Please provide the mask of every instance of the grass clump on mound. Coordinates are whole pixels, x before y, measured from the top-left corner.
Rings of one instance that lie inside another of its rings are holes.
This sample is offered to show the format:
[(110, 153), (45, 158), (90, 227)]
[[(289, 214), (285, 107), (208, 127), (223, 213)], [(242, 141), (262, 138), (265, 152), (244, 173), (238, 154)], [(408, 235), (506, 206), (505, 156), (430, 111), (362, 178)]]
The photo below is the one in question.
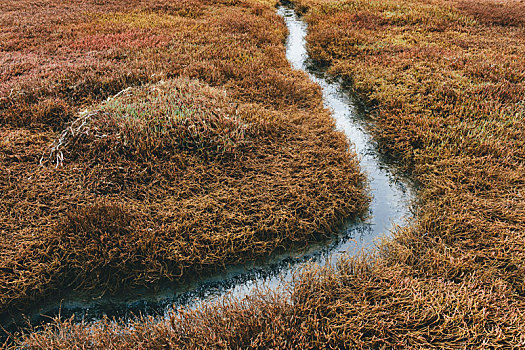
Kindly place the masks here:
[(66, 158), (78, 159), (79, 157), (103, 162), (116, 157), (124, 157), (128, 159), (156, 161), (180, 157), (181, 151), (199, 155), (202, 159), (224, 157), (234, 158), (256, 140), (257, 128), (262, 130), (264, 122), (251, 124), (241, 116), (237, 106), (230, 102), (225, 93), (194, 81), (180, 80), (172, 80), (138, 88), (129, 88), (90, 111), (86, 111), (65, 130), (60, 137), (52, 146), (49, 155), (41, 160), (59, 164)]
[(28, 344), (56, 344), (73, 347), (88, 341), (118, 347), (134, 341), (152, 349), (163, 346), (233, 348), (398, 348), (475, 349), (522, 348), (525, 343), (524, 295), (525, 267), (525, 176), (525, 114), (523, 102), (525, 98), (525, 35), (523, 6), (517, 1), (476, 1), (416, 0), (364, 1), (300, 0), (296, 5), (310, 25), (307, 39), (312, 57), (327, 66), (329, 73), (342, 77), (364, 96), (372, 109), (375, 127), (373, 133), (384, 151), (395, 155), (419, 183), (419, 206), (416, 225), (398, 231), (393, 239), (382, 246), (375, 257), (342, 263), (337, 270), (314, 271), (303, 274), (293, 287), (288, 299), (263, 296), (223, 305), (209, 305), (197, 311), (176, 314), (177, 323), (156, 323), (152, 333), (140, 327), (146, 323), (118, 327), (119, 332), (108, 332), (104, 322), (93, 326), (94, 335), (80, 325), (58, 323), (43, 334), (27, 338)]
[[(273, 253), (294, 247), (300, 249), (333, 233), (346, 218), (362, 215), (367, 207), (364, 178), (343, 134), (334, 131), (334, 122), (322, 105), (320, 90), (302, 74), (289, 68), (284, 53), (285, 26), (270, 6), (251, 1), (231, 2), (225, 1), (189, 0), (184, 6), (164, 1), (88, 1), (75, 3), (10, 1), (0, 10), (3, 72), (0, 82), (0, 306), (1, 321), (6, 323), (39, 305), (74, 290), (99, 295), (106, 293), (123, 293), (133, 287), (154, 287), (164, 280), (184, 283), (186, 279), (223, 271), (229, 265), (267, 259)], [(154, 17), (163, 19), (146, 26)]]
[[(183, 280), (189, 275), (220, 271), (226, 265), (262, 258), (284, 247), (305, 246), (334, 229), (346, 216), (361, 213), (366, 203), (356, 162), (349, 157), (343, 138), (338, 133), (330, 146), (315, 140), (317, 130), (305, 131), (294, 125), (294, 118), (305, 118), (304, 111), (285, 115), (253, 104), (232, 104), (223, 91), (186, 79), (178, 79), (128, 90), (80, 116), (44, 152), (40, 168), (35, 169), (32, 180), (15, 185), (25, 191), (34, 191), (38, 183), (53, 184), (52, 188), (40, 192), (49, 196), (47, 207), (56, 206), (51, 215), (39, 214), (50, 224), (33, 229), (31, 237), (13, 235), (15, 244), (3, 249), (3, 280), (17, 283), (18, 289), (11, 288), (10, 282), (2, 285), (2, 305), (4, 309), (30, 299), (35, 300), (58, 288), (114, 291), (139, 285), (148, 286), (159, 280)], [(12, 210), (29, 205), (19, 202)], [(24, 232), (23, 223), (13, 228)], [(5, 186), (12, 191), (15, 184)]]

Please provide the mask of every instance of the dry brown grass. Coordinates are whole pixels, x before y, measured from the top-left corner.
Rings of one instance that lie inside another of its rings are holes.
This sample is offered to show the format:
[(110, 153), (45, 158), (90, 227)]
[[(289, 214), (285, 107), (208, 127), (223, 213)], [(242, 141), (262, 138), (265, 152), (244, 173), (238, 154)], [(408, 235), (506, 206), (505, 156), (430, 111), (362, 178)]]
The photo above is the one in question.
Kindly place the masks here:
[(90, 327), (59, 321), (42, 333), (31, 334), (20, 341), (33, 348), (44, 348), (52, 345), (57, 348), (128, 348), (138, 344), (144, 348), (287, 348), (310, 349), (326, 348), (389, 349), (516, 349), (525, 347), (525, 244), (525, 163), (525, 85), (525, 45), (522, 6), (503, 3), (427, 0), (364, 1), (300, 0), (298, 5), (310, 24), (309, 49), (314, 58), (327, 65), (330, 73), (350, 81), (374, 110), (375, 136), (386, 152), (396, 155), (420, 184), (418, 220), (415, 226), (396, 232), (394, 238), (383, 245), (375, 256), (343, 262), (336, 270), (312, 270), (300, 276), (287, 298), (268, 295), (221, 305), (208, 305), (196, 311), (174, 314), (175, 322), (140, 323), (108, 329), (106, 321)]
[(71, 320), (64, 320), (48, 325), (38, 332), (30, 333), (17, 341), (29, 349), (281, 349), (359, 349), (392, 348), (396, 349), (433, 348), (446, 349), (469, 348), (508, 348), (523, 341), (520, 307), (509, 298), (509, 291), (504, 283), (495, 284), (489, 290), (474, 278), (459, 284), (442, 279), (409, 276), (401, 266), (353, 259), (341, 262), (336, 269), (311, 269), (302, 273), (289, 294), (276, 295), (266, 290), (241, 300), (228, 299), (202, 306), (195, 311), (182, 309), (175, 310), (167, 319), (140, 318), (126, 323), (106, 319), (95, 323), (76, 323)]
[[(321, 2), (307, 17), (312, 24), (310, 42), (312, 54), (330, 64), (330, 72), (344, 77), (353, 82), (356, 89), (364, 94), (375, 108), (376, 136), (385, 151), (398, 155), (422, 186), (419, 219), (419, 225), (413, 234), (414, 244), (403, 243), (411, 253), (410, 265), (422, 272), (460, 281), (475, 271), (483, 271), (495, 278), (503, 278), (522, 296), (525, 271), (522, 239), (525, 221), (525, 204), (522, 194), (525, 184), (524, 169), (525, 57), (519, 53), (525, 48), (524, 27), (516, 23), (504, 25), (478, 21), (455, 2), (392, 1), (379, 3), (350, 2), (337, 3)], [(519, 17), (521, 6), (506, 8)], [(339, 31), (340, 41), (325, 34)], [(347, 47), (343, 42), (355, 42)]]
[[(407, 320), (427, 310), (432, 317), (428, 323), (402, 323), (398, 317), (399, 306), (389, 306), (384, 312), (368, 310), (383, 328), (381, 343), (391, 347), (458, 348), (518, 348), (524, 346), (524, 335), (525, 233), (525, 104), (525, 34), (523, 5), (516, 2), (401, 1), (299, 1), (310, 25), (309, 46), (312, 56), (328, 65), (329, 73), (343, 77), (365, 98), (374, 111), (375, 136), (386, 153), (395, 154), (420, 184), (418, 222), (414, 227), (396, 233), (395, 238), (381, 249), (380, 262), (399, 271), (407, 286), (420, 291), (422, 297), (407, 315)], [(356, 309), (340, 319), (341, 328), (351, 327), (352, 317), (366, 317), (365, 309)], [(393, 301), (404, 296), (403, 288), (395, 286), (390, 297)], [(453, 309), (439, 309), (438, 304), (448, 305), (447, 298), (455, 299)], [(359, 345), (365, 347), (380, 346), (368, 338)]]
[(525, 2), (522, 0), (502, 0), (482, 1), (465, 0), (461, 1), (457, 1), (452, 4), (462, 11), (472, 16), (483, 23), (490, 25), (511, 26), (523, 26), (525, 23)]
[(255, 1), (188, 0), (183, 2), (161, 1), (1, 1), (0, 156), (0, 314), (19, 316), (31, 305), (73, 289), (101, 294), (120, 292), (138, 286), (153, 286), (161, 280), (179, 281), (223, 270), (228, 265), (266, 258), (273, 253), (294, 247), (300, 248), (333, 233), (345, 218), (362, 214), (367, 204), (362, 175), (343, 135), (335, 131), (332, 119), (322, 106), (320, 90), (302, 74), (291, 70), (284, 55), (285, 26), (270, 5)]

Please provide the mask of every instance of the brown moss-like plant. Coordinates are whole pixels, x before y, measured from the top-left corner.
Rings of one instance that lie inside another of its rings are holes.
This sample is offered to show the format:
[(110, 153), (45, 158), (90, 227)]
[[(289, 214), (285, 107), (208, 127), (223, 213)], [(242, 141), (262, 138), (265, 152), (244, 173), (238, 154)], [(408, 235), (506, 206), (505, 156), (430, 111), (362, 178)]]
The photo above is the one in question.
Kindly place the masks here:
[(135, 341), (147, 348), (283, 348), (316, 349), (322, 348), (393, 349), (515, 349), (524, 347), (525, 215), (525, 123), (525, 71), (524, 7), (517, 1), (396, 0), (368, 1), (299, 0), (296, 5), (310, 25), (308, 39), (311, 56), (327, 66), (329, 73), (346, 79), (373, 106), (374, 135), (385, 152), (395, 155), (420, 184), (417, 220), (415, 226), (397, 231), (392, 240), (385, 242), (375, 256), (343, 262), (337, 269), (307, 271), (298, 278), (287, 297), (255, 296), (242, 302), (232, 300), (225, 305), (207, 305), (196, 311), (175, 313), (173, 322), (155, 322), (153, 336), (142, 327), (152, 323), (121, 324), (117, 331), (107, 331), (107, 323), (93, 324), (89, 334), (85, 326), (58, 322), (42, 334), (34, 334), (25, 338), (26, 343), (38, 348), (51, 344), (64, 348), (90, 343), (95, 348), (104, 346), (125, 347)]
[(257, 1), (225, 1), (191, 0), (183, 2), (159, 1), (3, 1), (1, 10), (0, 147), (0, 314), (8, 319), (26, 312), (32, 305), (74, 290), (98, 294), (122, 292), (137, 286), (150, 287), (167, 280), (183, 283), (187, 279), (224, 270), (227, 265), (266, 259), (270, 254), (294, 247), (300, 248), (333, 233), (345, 218), (362, 215), (367, 202), (362, 175), (343, 135), (335, 130), (328, 111), (322, 108), (320, 89), (289, 67), (284, 55), (285, 28), (270, 5)]

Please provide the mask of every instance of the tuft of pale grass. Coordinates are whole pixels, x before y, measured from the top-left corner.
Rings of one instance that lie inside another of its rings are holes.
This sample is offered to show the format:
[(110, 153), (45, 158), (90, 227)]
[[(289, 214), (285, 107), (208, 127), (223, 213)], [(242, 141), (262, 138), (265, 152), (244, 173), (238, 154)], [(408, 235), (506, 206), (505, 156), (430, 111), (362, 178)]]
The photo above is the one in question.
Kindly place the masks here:
[(237, 104), (229, 102), (226, 93), (201, 83), (182, 79), (165, 81), (138, 88), (127, 89), (103, 103), (84, 112), (68, 126), (42, 159), (42, 164), (48, 160), (58, 165), (63, 164), (64, 158), (93, 157), (101, 161), (108, 158), (123, 156), (133, 159), (170, 158), (174, 152), (188, 152), (197, 154), (206, 159), (212, 157), (226, 157), (235, 158), (248, 147), (252, 147), (258, 132), (271, 127), (262, 120), (256, 124), (252, 124), (243, 118)]

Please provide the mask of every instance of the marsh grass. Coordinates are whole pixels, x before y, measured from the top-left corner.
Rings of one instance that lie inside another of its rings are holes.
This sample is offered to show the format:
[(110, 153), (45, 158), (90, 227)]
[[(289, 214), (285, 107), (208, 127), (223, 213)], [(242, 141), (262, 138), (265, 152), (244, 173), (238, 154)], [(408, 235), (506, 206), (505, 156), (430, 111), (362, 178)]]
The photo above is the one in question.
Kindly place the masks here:
[(517, 1), (421, 1), (417, 0), (365, 1), (300, 0), (295, 3), (310, 25), (307, 39), (311, 56), (328, 67), (329, 73), (343, 78), (366, 99), (373, 113), (375, 127), (373, 134), (385, 153), (396, 156), (419, 184), (417, 222), (411, 227), (397, 230), (392, 239), (384, 242), (376, 253), (343, 261), (334, 269), (313, 268), (299, 275), (286, 297), (273, 298), (268, 293), (241, 301), (230, 300), (224, 305), (206, 305), (195, 311), (175, 313), (176, 322), (155, 322), (154, 335), (137, 325), (121, 325), (117, 331), (104, 332), (107, 323), (93, 324), (96, 335), (87, 332), (84, 326), (62, 321), (42, 333), (25, 337), (23, 341), (38, 348), (50, 344), (65, 348), (88, 344), (124, 347), (139, 339), (145, 348), (283, 348), (316, 349), (323, 348), (392, 349), (497, 349), (522, 348), (525, 343), (524, 297), (525, 167), (525, 128), (524, 119), (525, 79), (523, 6)]
[[(300, 0), (296, 5), (311, 25), (308, 38), (310, 55), (329, 67), (329, 72), (351, 82), (374, 110), (375, 136), (386, 153), (394, 154), (420, 184), (417, 221), (414, 226), (396, 231), (392, 240), (384, 242), (376, 253), (341, 261), (337, 268), (312, 268), (300, 274), (287, 295), (276, 296), (264, 291), (245, 300), (226, 300), (194, 310), (175, 310), (171, 321), (140, 319), (130, 324), (114, 324), (107, 320), (88, 325), (60, 319), (42, 331), (18, 338), (17, 342), (31, 348), (126, 348), (139, 346), (145, 348), (293, 348), (308, 349), (331, 348), (433, 348), (446, 349), (469, 348), (523, 348), (525, 329), (523, 316), (525, 204), (524, 197), (524, 84), (525, 79), (523, 9), (519, 2), (425, 1), (413, 0), (363, 1)], [(239, 33), (254, 33), (237, 23), (229, 27)], [(308, 96), (307, 100), (296, 100), (297, 105), (307, 109)], [(28, 135), (20, 132), (17, 137), (22, 140)]]
[(60, 138), (52, 145), (48, 155), (43, 156), (42, 160), (62, 165), (64, 158), (93, 157), (102, 162), (108, 158), (121, 156), (131, 159), (153, 160), (169, 159), (176, 152), (189, 152), (200, 155), (204, 159), (216, 157), (235, 157), (255, 141), (258, 129), (262, 131), (264, 122), (251, 125), (245, 121), (237, 109), (239, 105), (229, 102), (225, 93), (213, 88), (204, 86), (196, 81), (170, 80), (138, 88), (129, 88), (90, 110), (85, 111), (65, 130)]
[(366, 184), (344, 135), (336, 131), (328, 110), (323, 110), (320, 89), (289, 67), (284, 54), (285, 27), (270, 4), (258, 1), (189, 0), (183, 2), (159, 1), (73, 1), (4, 1), (1, 12), (0, 69), (0, 242), (0, 317), (7, 322), (29, 311), (33, 305), (57, 301), (72, 290), (95, 295), (122, 293), (137, 287), (153, 288), (163, 281), (179, 283), (222, 271), (229, 265), (268, 259), (270, 255), (291, 248), (301, 249), (334, 233), (344, 219), (361, 216), (367, 208)]

